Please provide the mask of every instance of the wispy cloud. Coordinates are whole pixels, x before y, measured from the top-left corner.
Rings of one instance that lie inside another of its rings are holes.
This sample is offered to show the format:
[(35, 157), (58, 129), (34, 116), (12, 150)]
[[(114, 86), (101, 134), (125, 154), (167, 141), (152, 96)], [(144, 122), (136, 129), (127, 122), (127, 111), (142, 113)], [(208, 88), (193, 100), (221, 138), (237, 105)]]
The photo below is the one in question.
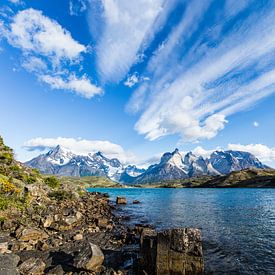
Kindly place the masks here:
[(203, 17), (214, 9), (209, 1), (191, 1), (185, 10), (185, 14), (178, 25), (150, 60), (146, 72), (150, 76), (151, 82), (139, 86), (129, 103), (128, 110), (140, 112), (141, 116), (136, 125), (136, 130), (151, 140), (170, 134), (180, 134), (183, 140), (195, 140), (214, 137), (217, 133), (225, 127), (229, 116), (255, 104), (261, 99), (275, 92), (275, 72), (274, 68), (275, 30), (274, 22), (275, 18), (274, 5), (272, 1), (264, 7), (260, 5), (253, 10), (246, 11), (249, 15), (241, 21), (237, 19), (238, 14), (249, 7), (250, 1), (241, 1), (238, 5), (231, 2), (235, 9), (229, 12), (227, 4), (224, 9), (214, 10), (218, 14), (206, 23)]
[(77, 16), (81, 14), (82, 13), (87, 10), (88, 6), (90, 1), (88, 0), (70, 0), (69, 3), (69, 12), (71, 16)]
[[(164, 16), (166, 11), (163, 7), (165, 0), (156, 0), (152, 1), (144, 0), (135, 1), (123, 0), (102, 0), (100, 1), (94, 0), (91, 5), (93, 7), (90, 17), (91, 23), (91, 30), (92, 34), (95, 34), (95, 23), (97, 26), (101, 24), (102, 33), (97, 38), (97, 67), (103, 81), (112, 82), (118, 82), (126, 75), (133, 64), (138, 61), (139, 50), (147, 46), (152, 36), (153, 24), (155, 29), (156, 27), (154, 24), (158, 16)], [(99, 11), (104, 13), (99, 19), (95, 22), (96, 15)], [(97, 6), (98, 9), (93, 8)]]
[(253, 124), (254, 127), (258, 128), (260, 125), (257, 121), (254, 121)]
[(83, 59), (82, 54), (88, 51), (85, 46), (73, 39), (70, 33), (55, 21), (43, 15), (41, 11), (30, 9), (25, 10), (20, 11), (12, 18), (10, 23), (6, 25), (5, 35), (9, 43), (22, 51), (22, 66), (30, 72), (35, 73), (39, 80), (49, 84), (52, 88), (70, 90), (89, 99), (97, 94), (102, 94), (102, 89), (93, 84), (87, 76), (74, 72), (73, 66), (78, 67)]
[(40, 137), (34, 138), (29, 140), (24, 143), (23, 147), (29, 151), (41, 151), (48, 150), (60, 145), (70, 150), (75, 154), (86, 155), (89, 153), (94, 153), (100, 151), (105, 155), (111, 158), (117, 158), (124, 163), (132, 163), (136, 158), (132, 153), (125, 150), (120, 145), (104, 140), (88, 140), (80, 138), (67, 138), (63, 137), (53, 138), (45, 138)]

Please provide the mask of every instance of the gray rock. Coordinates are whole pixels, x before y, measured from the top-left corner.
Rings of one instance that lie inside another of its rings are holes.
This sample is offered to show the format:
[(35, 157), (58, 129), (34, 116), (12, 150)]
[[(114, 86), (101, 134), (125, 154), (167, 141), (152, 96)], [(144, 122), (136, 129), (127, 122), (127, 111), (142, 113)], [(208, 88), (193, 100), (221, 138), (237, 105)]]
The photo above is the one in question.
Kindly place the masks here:
[(89, 271), (97, 271), (101, 266), (104, 260), (104, 256), (101, 250), (97, 245), (90, 243), (88, 243), (80, 252), (76, 257), (74, 260), (74, 265), (76, 268), (83, 269)]
[(0, 275), (18, 275), (19, 273), (17, 269), (17, 266), (20, 260), (20, 258), (18, 255), (12, 254), (0, 254)]

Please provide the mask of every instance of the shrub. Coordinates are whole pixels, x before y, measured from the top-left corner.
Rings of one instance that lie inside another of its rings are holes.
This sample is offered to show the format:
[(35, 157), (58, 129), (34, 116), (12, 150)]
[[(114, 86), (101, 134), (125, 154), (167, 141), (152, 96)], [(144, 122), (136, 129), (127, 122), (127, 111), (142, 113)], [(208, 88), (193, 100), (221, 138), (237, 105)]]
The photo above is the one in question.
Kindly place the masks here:
[(30, 175), (26, 177), (26, 181), (28, 184), (32, 184), (32, 183), (36, 182), (36, 177), (34, 175)]
[(0, 189), (1, 193), (10, 194), (16, 193), (20, 193), (20, 189), (15, 186), (14, 184), (7, 180), (3, 178), (0, 178)]
[(44, 178), (44, 183), (48, 185), (49, 187), (54, 188), (58, 188), (60, 186), (60, 182), (59, 181), (56, 177), (52, 176), (51, 176)]
[(49, 193), (49, 197), (53, 199), (60, 200), (71, 199), (73, 198), (73, 194), (70, 192), (62, 190), (57, 190), (59, 191), (54, 191)]

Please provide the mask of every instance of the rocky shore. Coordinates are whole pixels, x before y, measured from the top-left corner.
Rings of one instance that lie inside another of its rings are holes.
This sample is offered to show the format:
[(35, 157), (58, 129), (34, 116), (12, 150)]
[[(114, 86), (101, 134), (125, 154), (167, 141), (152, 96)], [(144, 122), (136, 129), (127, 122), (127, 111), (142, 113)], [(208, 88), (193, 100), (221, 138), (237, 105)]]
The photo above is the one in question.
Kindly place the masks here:
[[(25, 274), (109, 274), (170, 274), (174, 269), (183, 274), (190, 272), (190, 274), (200, 274), (203, 269), (200, 232), (194, 229), (182, 230), (175, 230), (157, 233), (151, 227), (138, 225), (131, 229), (122, 224), (123, 217), (114, 216), (113, 211), (116, 206), (110, 203), (107, 194), (91, 193), (86, 192), (80, 195), (72, 191), (70, 198), (63, 199), (51, 198), (45, 194), (45, 190), (32, 185), (27, 191), (33, 199), (31, 206), (23, 210), (10, 210), (6, 215), (6, 219), (1, 221), (0, 244), (0, 275)], [(124, 203), (121, 197), (120, 202)]]

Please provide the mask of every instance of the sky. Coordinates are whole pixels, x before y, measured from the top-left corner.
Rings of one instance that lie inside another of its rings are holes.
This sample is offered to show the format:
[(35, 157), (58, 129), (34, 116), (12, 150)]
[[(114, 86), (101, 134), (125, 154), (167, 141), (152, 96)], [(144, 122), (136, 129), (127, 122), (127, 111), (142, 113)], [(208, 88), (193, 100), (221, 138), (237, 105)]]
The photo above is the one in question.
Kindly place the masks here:
[(59, 144), (79, 154), (100, 151), (110, 157), (117, 157), (124, 163), (133, 163), (143, 166), (156, 162), (164, 151), (172, 151), (177, 147), (183, 152), (191, 151), (206, 157), (212, 150), (238, 150), (251, 152), (268, 165), (275, 167), (275, 1), (271, 0), (191, 0), (132, 0), (0, 0), (0, 132), (6, 143), (14, 149), (17, 159), (25, 161)]

